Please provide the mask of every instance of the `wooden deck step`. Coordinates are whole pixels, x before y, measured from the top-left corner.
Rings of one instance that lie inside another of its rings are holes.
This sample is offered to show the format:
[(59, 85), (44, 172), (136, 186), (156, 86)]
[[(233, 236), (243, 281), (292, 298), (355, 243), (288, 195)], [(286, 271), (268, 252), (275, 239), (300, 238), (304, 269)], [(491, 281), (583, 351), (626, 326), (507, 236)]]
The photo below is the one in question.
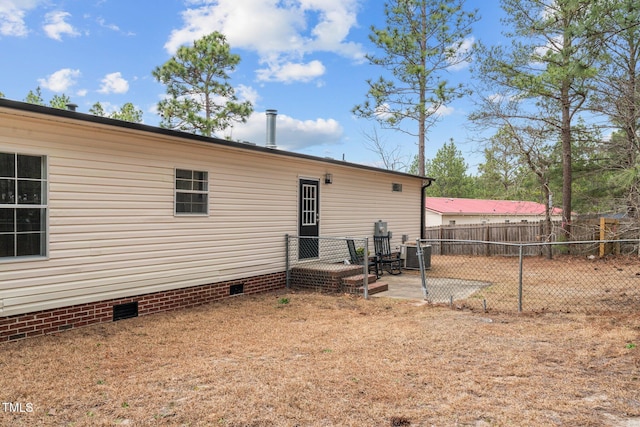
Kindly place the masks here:
[[(383, 282), (377, 282), (373, 283), (369, 283), (368, 286), (368, 294), (371, 295), (376, 293), (383, 292), (388, 290), (388, 284)], [(363, 294), (364, 292), (364, 287), (362, 286), (360, 287), (359, 288), (359, 293)]]

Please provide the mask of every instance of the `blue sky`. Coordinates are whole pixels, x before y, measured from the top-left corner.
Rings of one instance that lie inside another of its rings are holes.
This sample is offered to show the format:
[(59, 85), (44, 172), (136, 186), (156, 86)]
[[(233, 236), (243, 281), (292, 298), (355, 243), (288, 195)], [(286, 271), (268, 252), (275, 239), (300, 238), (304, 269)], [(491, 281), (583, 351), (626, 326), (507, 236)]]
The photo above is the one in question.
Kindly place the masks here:
[[(97, 101), (108, 111), (130, 101), (144, 112), (144, 124), (157, 125), (159, 120), (154, 108), (165, 92), (163, 86), (154, 80), (151, 71), (169, 59), (178, 47), (213, 31), (224, 32), (233, 51), (241, 56), (241, 64), (230, 79), (239, 97), (253, 102), (255, 112), (246, 124), (236, 126), (224, 136), (261, 144), (265, 142), (265, 109), (277, 109), (277, 144), (282, 149), (371, 165), (380, 165), (380, 157), (366, 146), (363, 133), (371, 133), (375, 123), (354, 117), (350, 112), (353, 106), (364, 101), (367, 89), (366, 79), (378, 77), (383, 71), (366, 63), (363, 56), (374, 48), (368, 39), (371, 25), (384, 26), (383, 0), (171, 0), (0, 0), (0, 90), (7, 98), (22, 101), (30, 90), (40, 87), (46, 102), (56, 94), (67, 94), (85, 113)], [(426, 156), (431, 159), (443, 144), (452, 137), (473, 171), (481, 159), (466, 117), (474, 109), (470, 99), (460, 99), (443, 108), (440, 121), (429, 131)], [(481, 20), (474, 26), (473, 39), (492, 44), (500, 41), (499, 0), (467, 0), (467, 9), (479, 9)], [(407, 160), (417, 153), (416, 140), (402, 132), (380, 132), (381, 139), (389, 149), (397, 147)], [(452, 82), (471, 81), (468, 67), (450, 70), (447, 76)]]

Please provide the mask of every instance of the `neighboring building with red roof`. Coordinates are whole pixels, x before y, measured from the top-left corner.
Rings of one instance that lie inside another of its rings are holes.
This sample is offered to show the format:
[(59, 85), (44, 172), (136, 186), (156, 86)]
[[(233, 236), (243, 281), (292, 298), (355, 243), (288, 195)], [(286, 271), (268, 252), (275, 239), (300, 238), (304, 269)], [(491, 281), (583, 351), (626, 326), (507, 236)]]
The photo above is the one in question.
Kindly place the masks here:
[[(455, 225), (468, 224), (534, 222), (545, 220), (545, 204), (527, 201), (492, 200), (438, 197), (427, 197), (425, 204), (425, 218), (426, 226)], [(561, 221), (563, 211), (559, 208), (552, 208), (552, 220)]]

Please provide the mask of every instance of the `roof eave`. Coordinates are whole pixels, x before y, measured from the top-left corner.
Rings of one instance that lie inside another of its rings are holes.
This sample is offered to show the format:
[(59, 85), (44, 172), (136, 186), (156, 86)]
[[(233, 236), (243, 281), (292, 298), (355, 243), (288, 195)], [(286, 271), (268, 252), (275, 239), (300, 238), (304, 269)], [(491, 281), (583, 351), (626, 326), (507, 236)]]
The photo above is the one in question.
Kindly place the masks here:
[(14, 110), (73, 120), (138, 131), (148, 133), (173, 137), (195, 142), (212, 144), (216, 145), (257, 152), (273, 154), (304, 159), (331, 164), (395, 175), (426, 181), (433, 181), (433, 178), (416, 175), (398, 171), (389, 170), (361, 164), (281, 150), (256, 145), (200, 135), (164, 128), (92, 115), (80, 112), (44, 106), (0, 98), (0, 108), (6, 108)]

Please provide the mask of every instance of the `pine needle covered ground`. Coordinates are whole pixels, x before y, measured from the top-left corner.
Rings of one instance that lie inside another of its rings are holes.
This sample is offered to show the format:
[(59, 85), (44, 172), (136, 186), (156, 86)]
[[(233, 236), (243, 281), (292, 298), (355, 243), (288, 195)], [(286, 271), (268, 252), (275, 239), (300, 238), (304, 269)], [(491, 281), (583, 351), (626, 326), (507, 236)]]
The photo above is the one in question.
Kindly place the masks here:
[(374, 298), (368, 301), (353, 296), (300, 293), (283, 293), (236, 298), (191, 309), (136, 318), (0, 345), (0, 425), (25, 426), (39, 425), (296, 426), (533, 426), (563, 425), (590, 426), (631, 426), (640, 421), (640, 313), (620, 315), (553, 314), (491, 314), (424, 305), (415, 301)]

